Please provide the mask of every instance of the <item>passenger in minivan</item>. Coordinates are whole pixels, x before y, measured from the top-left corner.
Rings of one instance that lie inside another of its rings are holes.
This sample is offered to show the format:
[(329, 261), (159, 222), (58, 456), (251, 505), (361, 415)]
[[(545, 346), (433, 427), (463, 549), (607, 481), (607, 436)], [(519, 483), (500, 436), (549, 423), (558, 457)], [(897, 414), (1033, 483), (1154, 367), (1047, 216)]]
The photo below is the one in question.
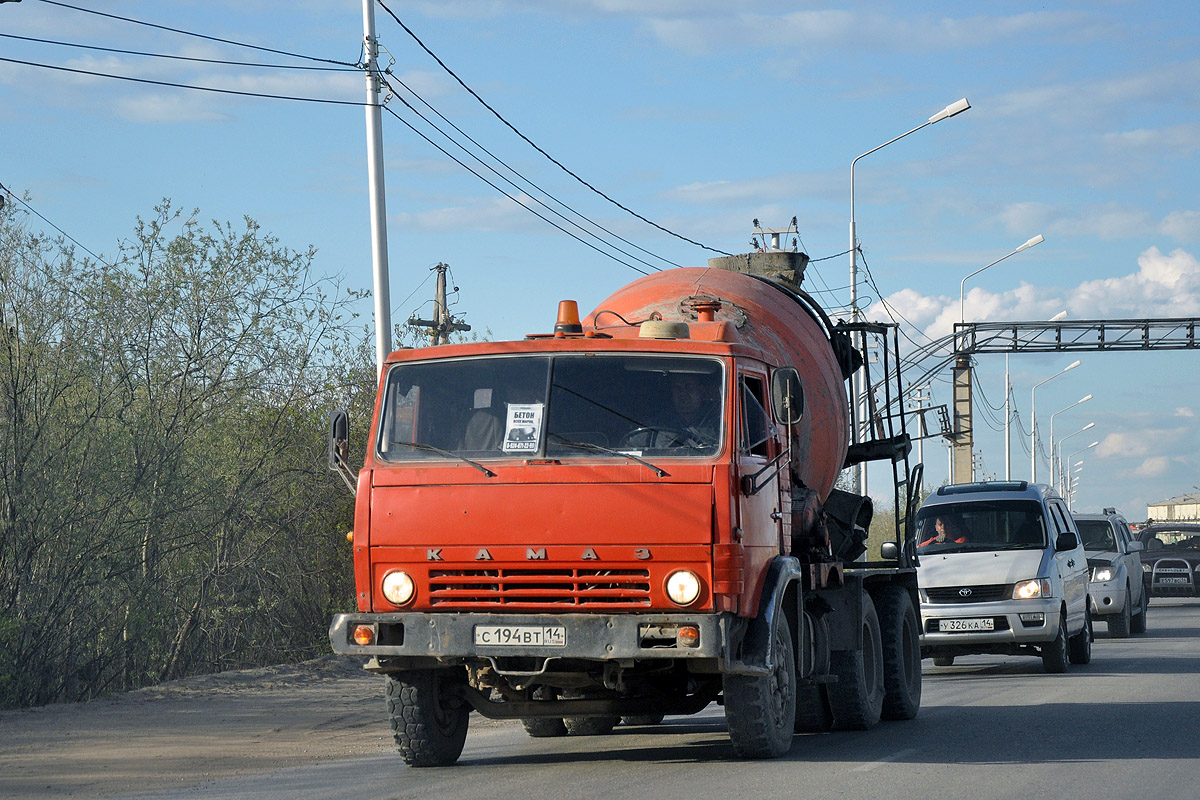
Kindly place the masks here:
[(934, 533), (931, 537), (919, 543), (917, 547), (925, 547), (930, 545), (947, 543), (962, 544), (967, 542), (966, 532), (956, 518), (948, 516), (940, 516), (935, 519)]

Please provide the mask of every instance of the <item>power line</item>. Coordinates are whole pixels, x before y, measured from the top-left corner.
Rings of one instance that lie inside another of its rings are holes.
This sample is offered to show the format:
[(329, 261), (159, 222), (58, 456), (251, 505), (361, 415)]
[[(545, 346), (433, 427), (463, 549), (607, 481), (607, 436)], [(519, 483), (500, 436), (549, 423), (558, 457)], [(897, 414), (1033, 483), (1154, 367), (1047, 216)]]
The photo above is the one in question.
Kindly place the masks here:
[[(592, 226), (652, 257), (676, 267), (682, 266), (635, 244), (590, 219), (536, 184), (497, 156), (461, 129), (439, 112), (410, 87), (390, 72), (386, 74), (460, 134), (524, 183), (538, 191)], [(391, 90), (396, 98), (427, 124), (476, 161), (515, 189), (523, 190), (473, 153), (414, 107), (402, 96), (394, 91), (388, 79), (380, 76), (380, 80)], [(532, 199), (548, 211), (585, 234), (604, 242), (597, 234), (584, 228), (530, 194)], [(604, 244), (656, 271), (660, 269), (648, 262), (609, 243)]]
[[(211, 87), (127, 76), (22, 60), (0, 56), (0, 61), (53, 70), (145, 84), (240, 96), (325, 104), (355, 106), (364, 106), (363, 101), (349, 101), (273, 94)], [(52, 0), (41, 0), (46, 3)]]
[(40, 0), (44, 3), (129, 23), (220, 43), (308, 60), (333, 64), (350, 67), (360, 67), (360, 64), (340, 61), (312, 56), (273, 48), (266, 47), (199, 33), (104, 12), (73, 5), (57, 0)]
[(345, 72), (356, 72), (361, 70), (359, 66), (327, 66), (291, 65), (272, 64), (186, 56), (133, 50), (23, 36), (0, 32), (0, 37), (30, 42), (127, 55), (132, 55), (190, 62), (234, 66), (295, 70)]
[(101, 258), (84, 245), (39, 212), (22, 198), (0, 183), (0, 190), (23, 205), (28, 210), (69, 240), (89, 254), (98, 262), (102, 264), (108, 263)]
[(591, 243), (572, 233), (540, 213), (535, 209), (523, 203), (517, 198), (509, 194), (435, 142), (389, 107), (385, 105), (381, 107), (416, 134), (456, 163), (523, 208), (564, 233), (597, 252), (644, 275), (649, 273), (602, 250)]
[(582, 178), (553, 157), (530, 139), (485, 101), (452, 70), (407, 26), (400, 19), (382, 0), (377, 0), (378, 4), (388, 13), (399, 26), (465, 90), (507, 127), (538, 152), (574, 179), (609, 202), (638, 219), (665, 233), (706, 250), (728, 256), (734, 255), (708, 246), (670, 230), (628, 208)]

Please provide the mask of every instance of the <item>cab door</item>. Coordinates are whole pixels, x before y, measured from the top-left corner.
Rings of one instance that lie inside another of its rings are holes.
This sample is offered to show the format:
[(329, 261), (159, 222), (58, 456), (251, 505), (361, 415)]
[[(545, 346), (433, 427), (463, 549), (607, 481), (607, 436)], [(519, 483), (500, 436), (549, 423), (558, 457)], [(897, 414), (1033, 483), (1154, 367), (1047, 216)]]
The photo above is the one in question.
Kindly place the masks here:
[(739, 371), (737, 381), (737, 413), (738, 425), (735, 455), (739, 485), (738, 498), (738, 523), (747, 544), (762, 547), (768, 551), (757, 555), (768, 560), (779, 552), (785, 531), (781, 499), (786, 488), (787, 470), (780, 468), (783, 455), (769, 411), (766, 373)]
[(1072, 635), (1082, 629), (1086, 621), (1088, 573), (1086, 558), (1081, 539), (1070, 515), (1060, 501), (1052, 500), (1048, 503), (1054, 527), (1058, 534), (1071, 532), (1075, 534), (1077, 545), (1073, 550), (1056, 551), (1054, 556), (1060, 578), (1062, 582), (1067, 613), (1067, 629)]

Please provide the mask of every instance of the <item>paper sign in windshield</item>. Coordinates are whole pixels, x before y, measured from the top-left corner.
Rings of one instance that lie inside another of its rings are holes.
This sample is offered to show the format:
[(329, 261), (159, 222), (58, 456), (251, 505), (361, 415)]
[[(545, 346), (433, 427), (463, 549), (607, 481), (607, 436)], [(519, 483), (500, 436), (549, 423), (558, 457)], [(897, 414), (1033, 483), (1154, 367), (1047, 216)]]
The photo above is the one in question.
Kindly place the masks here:
[(534, 404), (508, 404), (505, 434), (501, 451), (508, 453), (535, 453), (539, 450), (543, 408), (543, 403)]

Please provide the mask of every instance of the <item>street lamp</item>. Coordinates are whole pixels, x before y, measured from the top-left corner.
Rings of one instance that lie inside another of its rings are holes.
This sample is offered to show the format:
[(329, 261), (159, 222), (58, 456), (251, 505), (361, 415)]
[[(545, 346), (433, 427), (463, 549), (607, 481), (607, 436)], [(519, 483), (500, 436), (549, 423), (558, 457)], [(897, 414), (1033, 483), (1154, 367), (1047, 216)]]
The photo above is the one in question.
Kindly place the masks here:
[[(1099, 445), (1099, 441), (1095, 441), (1085, 447), (1072, 453), (1068, 458), (1068, 462), (1076, 455)], [(1068, 510), (1073, 510), (1073, 488), (1068, 494), (1067, 499)]]
[(1088, 401), (1094, 396), (1089, 394), (1072, 404), (1052, 414), (1050, 426), (1051, 486), (1055, 485), (1055, 479), (1057, 475), (1057, 461), (1055, 456), (1054, 419), (1057, 415)]
[[(1080, 433), (1087, 431), (1095, 426), (1095, 422), (1091, 422), (1064, 438), (1058, 444), (1058, 450), (1061, 452), (1062, 443)], [(1056, 485), (1054, 469), (1054, 445), (1052, 440), (1051, 456), (1052, 455), (1051, 463), (1052, 473), (1051, 486)], [(1065, 479), (1065, 475), (1057, 475), (1059, 484)], [(1058, 462), (1060, 469), (1063, 462), (1059, 457)]]
[(1036, 408), (1035, 402), (1036, 389), (1042, 385), (1054, 379), (1079, 366), (1081, 362), (1076, 360), (1058, 373), (1035, 385), (1031, 392), (1031, 482), (1036, 483), (1037, 449)]
[[(857, 256), (858, 242), (856, 232), (854, 175), (857, 161), (925, 127), (963, 112), (971, 107), (967, 99), (963, 98), (934, 114), (924, 123), (852, 159), (850, 179), (850, 305), (851, 323), (860, 322), (860, 310), (858, 306)], [(863, 438), (861, 428), (866, 429), (865, 413), (859, 413), (859, 397), (862, 391), (862, 377), (857, 370), (852, 378), (852, 442), (857, 443)], [(855, 494), (865, 494), (866, 468), (865, 462), (855, 466), (853, 474), (853, 486)], [(854, 343), (857, 348), (861, 348), (861, 339), (855, 334)]]
[[(1005, 427), (1004, 431), (1005, 437), (1005, 480), (1011, 480), (1011, 421), (1013, 416), (1012, 405), (1012, 389), (1010, 377), (1009, 360), (1010, 353), (1005, 352)], [(1050, 322), (1057, 322), (1069, 316), (1066, 310), (1062, 310), (1049, 319)]]
[(970, 278), (1008, 258), (1020, 252), (1043, 242), (1044, 238), (1040, 233), (1007, 254), (985, 266), (978, 269), (964, 277), (960, 284), (960, 324), (965, 322), (965, 282)]

